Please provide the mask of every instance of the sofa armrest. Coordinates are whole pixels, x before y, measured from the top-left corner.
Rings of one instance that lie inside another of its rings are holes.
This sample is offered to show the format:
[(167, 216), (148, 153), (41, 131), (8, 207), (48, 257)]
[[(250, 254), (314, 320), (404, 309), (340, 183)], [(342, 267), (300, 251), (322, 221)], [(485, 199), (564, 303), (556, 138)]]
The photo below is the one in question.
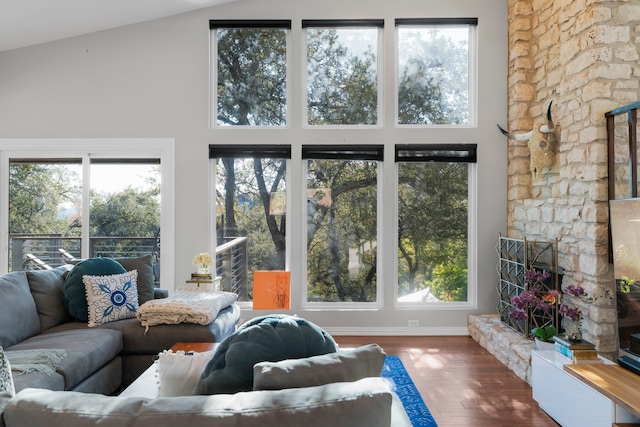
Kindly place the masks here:
[[(161, 397), (157, 399), (109, 396), (65, 391), (52, 391), (40, 389), (27, 389), (20, 392), (8, 403), (4, 413), (4, 420), (7, 427), (39, 426), (65, 426), (90, 427), (98, 424), (105, 427), (119, 427), (123, 425), (134, 425), (138, 427), (185, 425), (192, 427), (209, 427), (214, 425), (220, 427), (292, 426), (318, 427), (329, 424), (334, 427), (409, 427), (401, 419), (392, 417), (393, 394), (382, 378), (366, 378), (352, 383), (335, 383), (314, 387), (269, 391), (256, 391), (206, 396)], [(400, 424), (392, 424), (392, 420), (399, 420)]]
[(161, 288), (154, 288), (154, 290), (153, 295), (154, 299), (160, 299), (167, 298), (168, 296), (168, 290)]

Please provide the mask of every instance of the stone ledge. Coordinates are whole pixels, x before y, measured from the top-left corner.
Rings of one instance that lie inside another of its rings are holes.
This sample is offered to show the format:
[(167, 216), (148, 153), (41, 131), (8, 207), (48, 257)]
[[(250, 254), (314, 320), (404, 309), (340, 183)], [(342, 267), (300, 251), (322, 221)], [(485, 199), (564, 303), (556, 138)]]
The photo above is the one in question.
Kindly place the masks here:
[(468, 323), (469, 335), (477, 342), (505, 365), (520, 378), (531, 385), (531, 354), (535, 344), (532, 341), (521, 336), (503, 324), (497, 314), (483, 314), (481, 315), (468, 315)]

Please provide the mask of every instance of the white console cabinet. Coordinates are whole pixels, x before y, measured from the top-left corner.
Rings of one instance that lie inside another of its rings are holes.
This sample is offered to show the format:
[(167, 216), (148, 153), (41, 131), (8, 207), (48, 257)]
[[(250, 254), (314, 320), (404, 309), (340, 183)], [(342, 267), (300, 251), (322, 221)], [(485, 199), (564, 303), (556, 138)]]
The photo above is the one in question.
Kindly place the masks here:
[(572, 376), (563, 369), (563, 364), (572, 363), (570, 359), (555, 351), (549, 351), (533, 350), (532, 355), (532, 381), (533, 397), (538, 403), (541, 408), (563, 427), (611, 427), (614, 422), (638, 422), (637, 418), (588, 385)]

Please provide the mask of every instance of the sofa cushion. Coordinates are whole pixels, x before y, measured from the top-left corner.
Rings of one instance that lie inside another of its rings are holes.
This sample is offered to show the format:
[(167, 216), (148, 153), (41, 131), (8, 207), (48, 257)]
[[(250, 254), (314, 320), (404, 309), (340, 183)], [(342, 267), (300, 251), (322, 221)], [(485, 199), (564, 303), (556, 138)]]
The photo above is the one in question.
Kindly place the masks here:
[(154, 299), (154, 292), (155, 286), (152, 259), (152, 255), (143, 255), (145, 256), (135, 257), (118, 258), (114, 259), (119, 263), (128, 271), (137, 270), (138, 274), (137, 280), (138, 304), (141, 305), (150, 300)]
[(39, 317), (41, 330), (44, 331), (50, 328), (69, 321), (73, 319), (66, 310), (64, 306), (64, 291), (63, 293), (65, 275), (72, 267), (68, 265), (64, 265), (50, 270), (41, 270), (27, 271), (26, 274)]
[(278, 362), (259, 362), (254, 367), (254, 379), (253, 386), (254, 390), (268, 390), (314, 386), (337, 382), (349, 382), (368, 377), (380, 377), (386, 356), (383, 350), (376, 344), (370, 344), (353, 349), (341, 350), (337, 352), (300, 359), (286, 360)]
[(120, 274), (116, 274), (104, 276), (93, 276), (87, 275), (83, 276), (86, 292), (88, 315), (88, 326), (93, 327), (102, 324), (135, 317), (138, 309), (137, 270), (133, 270)]
[(81, 329), (75, 329), (53, 332), (55, 328), (49, 331), (33, 337), (11, 347), (11, 350), (44, 349), (63, 349), (67, 354), (57, 366), (56, 371), (64, 377), (66, 390), (72, 389), (86, 378), (106, 364), (118, 355), (122, 349), (122, 334), (116, 331), (107, 329), (90, 329), (85, 327)]
[(253, 389), (253, 368), (256, 363), (267, 361), (278, 361), (286, 359), (295, 359), (334, 352), (338, 349), (335, 341), (327, 332), (311, 322), (299, 317), (284, 315), (268, 315), (253, 319), (243, 325), (233, 334), (225, 339), (218, 347), (213, 357), (206, 367), (195, 391), (199, 394), (233, 393)]
[[(32, 389), (20, 392), (7, 406), (4, 414), (7, 427), (42, 426), (49, 425), (83, 427), (119, 427), (124, 425), (138, 427), (179, 426), (200, 427), (259, 427), (270, 426), (293, 427), (387, 427), (391, 426), (393, 394), (382, 378), (367, 378), (353, 383), (337, 383), (307, 388), (302, 392), (298, 389), (270, 391), (254, 391), (229, 395), (170, 397), (152, 399), (131, 397), (127, 398), (70, 392), (59, 392)], [(393, 427), (404, 427), (411, 424), (401, 423)]]
[(90, 258), (82, 261), (75, 265), (67, 275), (64, 286), (64, 295), (65, 307), (71, 316), (78, 321), (88, 322), (88, 315), (86, 293), (83, 281), (83, 276), (88, 275), (99, 276), (126, 273), (125, 268), (119, 263), (109, 258)]
[(30, 291), (26, 273), (23, 271), (14, 272), (0, 275), (0, 326), (0, 346), (6, 348), (39, 333), (41, 329), (36, 305)]

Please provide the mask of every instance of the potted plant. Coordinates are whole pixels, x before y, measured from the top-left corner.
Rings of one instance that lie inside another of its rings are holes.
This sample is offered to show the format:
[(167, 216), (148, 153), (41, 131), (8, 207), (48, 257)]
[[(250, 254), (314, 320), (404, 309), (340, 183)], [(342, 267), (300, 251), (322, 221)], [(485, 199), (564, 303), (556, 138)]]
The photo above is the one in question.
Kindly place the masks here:
[[(544, 283), (550, 276), (550, 272), (544, 271), (540, 272), (533, 268), (525, 271), (525, 282), (527, 289), (519, 295), (514, 296), (511, 300), (512, 308), (509, 313), (510, 317), (517, 321), (522, 321), (534, 316), (545, 319), (551, 317), (552, 309), (557, 308), (559, 314), (572, 322), (565, 322), (569, 326), (564, 333), (568, 339), (581, 340), (581, 330), (582, 312), (579, 307), (568, 302), (563, 302), (563, 295), (557, 290), (546, 287)], [(551, 320), (547, 320), (543, 325), (533, 327), (530, 334), (536, 341), (538, 348), (542, 347), (542, 343), (554, 343), (553, 337), (559, 333), (558, 326), (553, 324)], [(585, 302), (594, 302), (596, 298), (589, 297), (582, 286), (569, 285), (565, 290), (565, 294), (578, 298)], [(610, 292), (606, 289), (603, 296), (611, 298)]]
[[(554, 289), (550, 289), (545, 285), (545, 281), (551, 277), (551, 273), (545, 270), (541, 271), (532, 268), (526, 270), (524, 280), (526, 286), (526, 290), (520, 294), (515, 296), (511, 300), (512, 308), (508, 314), (514, 321), (523, 321), (535, 316), (535, 322), (536, 326), (531, 329), (531, 336), (536, 340), (536, 344), (539, 348), (541, 343), (553, 343), (553, 338), (558, 332), (557, 327), (553, 323), (552, 309), (560, 303), (561, 297), (560, 292)], [(538, 319), (545, 322), (541, 324), (537, 324)]]

